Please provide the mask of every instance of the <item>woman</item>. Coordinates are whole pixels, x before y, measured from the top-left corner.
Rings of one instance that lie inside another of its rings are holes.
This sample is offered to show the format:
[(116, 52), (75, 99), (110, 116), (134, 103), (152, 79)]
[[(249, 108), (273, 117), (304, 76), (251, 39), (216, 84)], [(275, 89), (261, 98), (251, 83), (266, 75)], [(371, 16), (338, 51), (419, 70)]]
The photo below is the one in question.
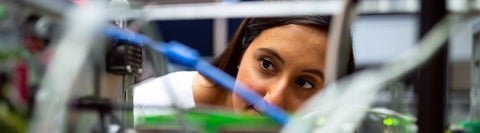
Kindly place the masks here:
[[(256, 92), (263, 96), (265, 100), (287, 111), (294, 111), (300, 107), (310, 96), (319, 91), (324, 87), (325, 60), (328, 38), (328, 31), (330, 23), (330, 17), (310, 16), (305, 16), (301, 17), (263, 18), (249, 18), (244, 20), (237, 31), (233, 39), (226, 50), (218, 57), (213, 60), (212, 64), (236, 78), (237, 82), (241, 82)], [(249, 105), (238, 96), (227, 91), (196, 72), (177, 72), (157, 79), (154, 81), (158, 84), (142, 85), (135, 90), (135, 104), (141, 103), (142, 101), (149, 102), (141, 99), (142, 95), (153, 95), (152, 93), (138, 90), (162, 86), (158, 83), (166, 83), (165, 80), (172, 81), (178, 81), (179, 83), (170, 83), (170, 85), (175, 85), (173, 91), (168, 93), (177, 95), (174, 99), (178, 106), (187, 108), (202, 104), (215, 105), (232, 109), (236, 112), (258, 113), (253, 106)], [(352, 73), (354, 69), (353, 51), (350, 56), (348, 67), (348, 73)], [(184, 96), (179, 98), (178, 94)]]

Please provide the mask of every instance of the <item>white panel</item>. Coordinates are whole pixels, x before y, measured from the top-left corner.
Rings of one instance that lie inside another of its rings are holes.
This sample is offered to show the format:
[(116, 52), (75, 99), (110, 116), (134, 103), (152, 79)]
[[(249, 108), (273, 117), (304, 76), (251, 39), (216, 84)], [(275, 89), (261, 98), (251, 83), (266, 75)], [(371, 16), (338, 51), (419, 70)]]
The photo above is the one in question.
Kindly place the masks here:
[(384, 62), (406, 50), (415, 44), (415, 40), (417, 40), (417, 20), (415, 15), (393, 15), (389, 16), (383, 15), (379, 15), (377, 16), (367, 16), (359, 17), (352, 27), (353, 43), (354, 44), (355, 56), (357, 65), (372, 65)]

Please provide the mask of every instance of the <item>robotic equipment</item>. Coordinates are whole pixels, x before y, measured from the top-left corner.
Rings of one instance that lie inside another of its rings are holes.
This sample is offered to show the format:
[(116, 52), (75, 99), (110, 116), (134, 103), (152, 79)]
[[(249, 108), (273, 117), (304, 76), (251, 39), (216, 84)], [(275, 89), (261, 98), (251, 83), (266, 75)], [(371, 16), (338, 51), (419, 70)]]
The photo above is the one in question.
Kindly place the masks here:
[[(54, 133), (67, 132), (181, 132), (220, 133), (317, 132), (348, 133), (355, 132), (371, 132), (370, 128), (382, 128), (377, 132), (441, 132), (445, 131), (460, 132), (480, 132), (479, 124), (478, 57), (478, 25), (475, 25), (472, 70), (471, 109), (470, 120), (446, 126), (445, 117), (445, 85), (436, 86), (424, 80), (440, 80), (446, 82), (446, 67), (425, 70), (440, 62), (446, 63), (446, 42), (450, 33), (451, 25), (477, 16), (475, 8), (463, 12), (445, 13), (445, 4), (432, 8), (428, 7), (435, 1), (421, 0), (421, 8), (404, 10), (403, 12), (419, 12), (422, 19), (422, 36), (417, 46), (376, 68), (369, 68), (342, 78), (346, 70), (337, 70), (346, 64), (342, 59), (348, 57), (348, 46), (345, 42), (345, 35), (356, 15), (384, 11), (361, 6), (375, 1), (346, 0), (342, 1), (297, 1), (245, 2), (231, 1), (188, 4), (172, 4), (142, 7), (122, 0), (112, 0), (108, 4), (101, 1), (74, 0), (66, 3), (60, 2), (51, 5), (36, 1), (26, 0), (11, 0), (0, 4), (21, 6), (37, 12), (39, 16), (51, 18), (52, 22), (63, 24), (61, 28), (56, 28), (61, 34), (45, 34), (54, 31), (48, 30), (32, 31), (48, 39), (49, 47), (54, 47), (53, 52), (34, 97), (28, 97), (33, 101), (30, 118), (16, 121), (20, 123), (29, 123), (28, 126), (12, 126), (20, 130), (7, 132), (50, 132)], [(301, 108), (293, 114), (289, 114), (277, 107), (263, 100), (261, 96), (240, 85), (239, 89), (233, 89), (235, 79), (201, 59), (198, 52), (176, 41), (164, 42), (128, 29), (128, 20), (141, 20), (150, 21), (157, 20), (252, 17), (287, 16), (306, 14), (334, 15), (333, 23), (329, 37), (329, 47), (327, 55), (327, 86), (322, 92), (315, 95)], [(188, 110), (173, 107), (164, 107), (133, 105), (131, 85), (135, 82), (135, 77), (144, 71), (143, 60), (148, 59), (153, 65), (155, 75), (161, 75), (166, 73), (167, 64), (164, 58), (173, 63), (194, 69), (208, 78), (245, 99), (266, 115), (261, 117), (245, 116), (219, 109), (203, 108)], [(418, 72), (422, 83), (416, 86), (424, 87), (418, 93), (417, 117), (398, 109), (370, 108), (377, 93), (385, 87), (400, 94), (406, 86), (398, 81), (413, 72)], [(132, 112), (133, 108), (174, 109), (176, 113), (172, 115), (141, 116), (133, 124)], [(121, 80), (121, 86), (107, 86), (101, 84), (109, 78), (101, 78), (108, 73)], [(104, 89), (119, 88), (113, 97), (105, 96)], [(0, 71), (0, 82), (2, 86), (9, 81), (7, 74)], [(424, 15), (433, 15), (437, 18), (423, 20)], [(0, 26), (2, 26), (2, 11), (4, 7), (0, 6)], [(62, 36), (55, 41), (51, 36)], [(248, 9), (253, 7), (260, 10), (254, 11)], [(398, 9), (389, 12), (400, 12)], [(108, 24), (110, 20), (116, 24)], [(284, 9), (299, 9), (291, 11)], [(21, 32), (33, 32), (28, 30)]]

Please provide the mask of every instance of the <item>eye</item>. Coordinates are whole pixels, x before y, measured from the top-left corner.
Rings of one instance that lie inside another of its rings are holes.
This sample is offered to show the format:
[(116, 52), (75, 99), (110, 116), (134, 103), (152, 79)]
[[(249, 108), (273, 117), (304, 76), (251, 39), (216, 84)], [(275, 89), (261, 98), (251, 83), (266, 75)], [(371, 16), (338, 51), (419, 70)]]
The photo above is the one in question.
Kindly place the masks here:
[(266, 58), (261, 57), (259, 62), (261, 67), (265, 70), (271, 71), (273, 72), (275, 71), (275, 67), (273, 63), (273, 62)]
[(313, 88), (314, 87), (312, 83), (310, 81), (303, 79), (299, 79), (295, 81), (296, 84), (303, 88), (308, 89)]

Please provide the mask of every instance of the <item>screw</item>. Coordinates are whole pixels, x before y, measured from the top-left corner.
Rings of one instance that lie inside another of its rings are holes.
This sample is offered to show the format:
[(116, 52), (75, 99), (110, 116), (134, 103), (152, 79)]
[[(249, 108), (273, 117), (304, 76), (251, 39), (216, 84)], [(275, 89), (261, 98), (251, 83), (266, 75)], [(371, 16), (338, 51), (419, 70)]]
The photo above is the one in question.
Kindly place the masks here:
[(132, 72), (132, 69), (130, 65), (127, 65), (126, 68), (127, 72), (130, 73)]

